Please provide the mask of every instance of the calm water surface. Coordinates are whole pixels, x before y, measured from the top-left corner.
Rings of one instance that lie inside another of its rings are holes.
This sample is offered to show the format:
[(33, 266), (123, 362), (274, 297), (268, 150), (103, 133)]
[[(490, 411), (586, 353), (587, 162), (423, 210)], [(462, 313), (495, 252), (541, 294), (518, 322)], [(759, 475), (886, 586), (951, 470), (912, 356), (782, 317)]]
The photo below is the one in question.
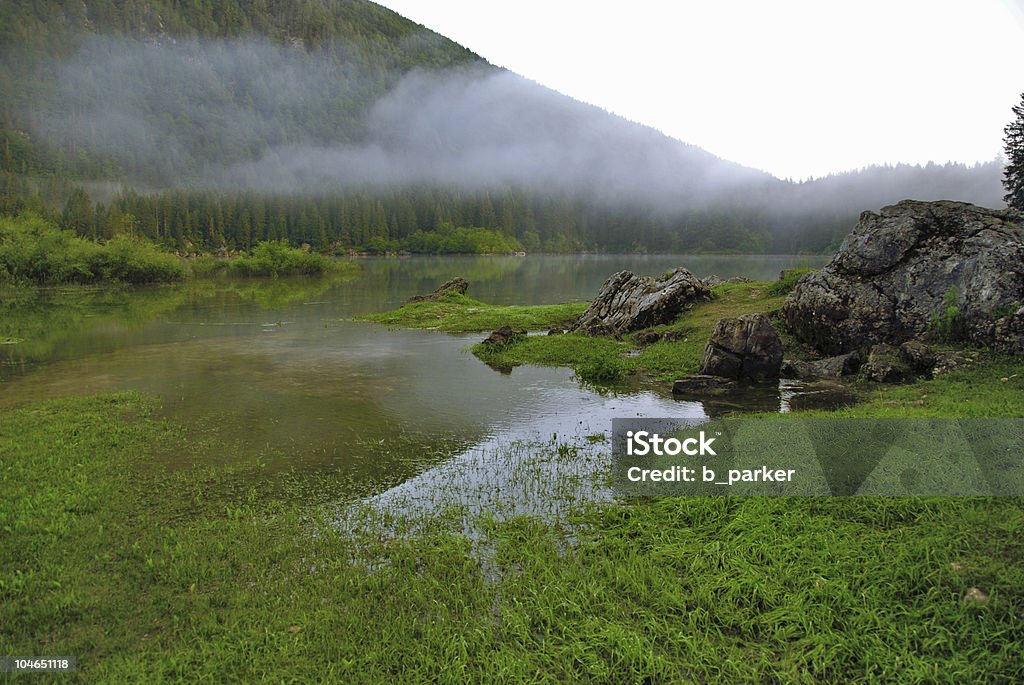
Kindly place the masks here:
[[(682, 264), (701, 277), (711, 274), (771, 280), (784, 268), (821, 265), (823, 258), (772, 256), (564, 256), (360, 259), (363, 274), (351, 280), (216, 280), (131, 291), (51, 290), (0, 294), (0, 367), (0, 407), (53, 397), (131, 390), (157, 395), (169, 417), (200, 430), (212, 429), (238, 447), (230, 455), (212, 454), (211, 459), (267, 458), (271, 469), (286, 468), (347, 470), (356, 478), (398, 480), (417, 471), (407, 464), (408, 452), (433, 443), (441, 436), (467, 449), (519, 439), (584, 436), (609, 431), (611, 418), (621, 416), (703, 416), (711, 409), (699, 403), (676, 401), (663, 390), (640, 389), (622, 394), (599, 394), (580, 386), (568, 369), (521, 367), (506, 375), (488, 368), (466, 350), (482, 336), (399, 330), (351, 321), (353, 316), (392, 308), (458, 274), (470, 280), (470, 296), (494, 303), (540, 304), (592, 298), (607, 277), (621, 268), (655, 276)], [(778, 410), (786, 403), (786, 392), (750, 398), (751, 405)], [(166, 455), (168, 462), (185, 461), (185, 455)]]

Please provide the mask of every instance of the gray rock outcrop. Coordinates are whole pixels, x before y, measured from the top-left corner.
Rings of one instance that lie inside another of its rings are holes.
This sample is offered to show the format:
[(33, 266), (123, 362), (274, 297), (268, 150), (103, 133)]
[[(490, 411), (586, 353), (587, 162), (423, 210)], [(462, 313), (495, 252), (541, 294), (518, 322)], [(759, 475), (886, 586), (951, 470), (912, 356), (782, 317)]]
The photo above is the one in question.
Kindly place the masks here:
[(757, 313), (719, 320), (704, 350), (699, 374), (738, 380), (760, 382), (778, 379), (783, 356), (783, 344), (767, 316)]
[(904, 341), (926, 338), (951, 325), (968, 341), (1014, 354), (1024, 353), (1024, 229), (1015, 224), (1012, 213), (952, 201), (922, 202), (907, 200), (875, 212), (866, 212), (827, 266), (802, 278), (783, 306), (784, 320), (797, 339), (827, 354), (838, 354), (883, 343), (898, 345)]
[(782, 366), (781, 373), (783, 377), (801, 379), (837, 379), (857, 372), (861, 364), (860, 354), (856, 351), (813, 361), (795, 360), (784, 360)]
[(659, 279), (637, 275), (629, 271), (621, 271), (614, 274), (605, 282), (597, 296), (588, 308), (572, 326), (571, 331), (594, 335), (618, 335), (649, 327), (672, 322), (690, 303), (710, 297), (710, 290), (688, 270), (682, 267)]

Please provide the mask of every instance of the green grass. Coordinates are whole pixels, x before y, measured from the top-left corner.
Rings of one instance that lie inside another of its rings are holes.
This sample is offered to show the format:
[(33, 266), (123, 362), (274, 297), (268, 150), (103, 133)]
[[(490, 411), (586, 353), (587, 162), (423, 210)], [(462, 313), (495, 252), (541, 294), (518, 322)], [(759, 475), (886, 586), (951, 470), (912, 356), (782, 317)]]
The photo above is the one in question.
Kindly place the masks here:
[(567, 324), (579, 316), (588, 307), (586, 302), (575, 302), (552, 305), (528, 306), (508, 306), (487, 304), (466, 296), (452, 293), (443, 296), (435, 301), (413, 302), (389, 312), (361, 316), (360, 320), (370, 321), (396, 327), (432, 329), (456, 333), (463, 333), (493, 330), (505, 325), (534, 330)]
[[(630, 374), (639, 373), (654, 381), (669, 382), (681, 376), (696, 373), (706, 344), (718, 319), (756, 312), (777, 313), (794, 283), (808, 270), (794, 270), (784, 281), (723, 284), (713, 289), (713, 300), (696, 303), (673, 323), (652, 328), (656, 332), (674, 334), (676, 339), (639, 347), (631, 334), (618, 341), (609, 337), (589, 337), (575, 334), (521, 337), (501, 347), (479, 344), (472, 348), (474, 354), (493, 367), (508, 368), (526, 364), (573, 368), (582, 382), (615, 388)], [(849, 381), (864, 397), (864, 402), (833, 412), (818, 412), (827, 415), (893, 417), (975, 417), (1024, 416), (1024, 359), (978, 349), (968, 350), (965, 365), (931, 380), (920, 380), (904, 385), (882, 386)], [(586, 303), (536, 307), (504, 307), (484, 304), (463, 296), (450, 296), (438, 302), (412, 303), (389, 313), (369, 315), (365, 319), (391, 325), (461, 332), (493, 329), (508, 322), (515, 327), (542, 328), (574, 318), (585, 309)], [(777, 325), (788, 354), (799, 356), (806, 351)]]
[[(759, 682), (816, 683), (1017, 682), (1024, 645), (1024, 498), (642, 498), (577, 508), (556, 518), (477, 516), (475, 537), (464, 536), (467, 502), (454, 501), (452, 512), (416, 513), (396, 527), (400, 511), (338, 527), (338, 504), (365, 495), (341, 473), (264, 475), (260, 461), (243, 467), (207, 466), (172, 473), (160, 466), (160, 455), (182, 452), (202, 464), (205, 455), (234, 449), (220, 438), (159, 419), (156, 404), (140, 395), (117, 395), (46, 402), (0, 411), (0, 654), (77, 655), (84, 682), (312, 682)], [(713, 302), (698, 304), (668, 329), (684, 334), (687, 340), (653, 345), (628, 358), (631, 341), (573, 336), (530, 336), (502, 348), (478, 351), (490, 361), (574, 366), (579, 376), (610, 382), (635, 368), (656, 375), (693, 369), (717, 318), (777, 308), (783, 299), (760, 284), (720, 285)], [(828, 416), (1024, 416), (1024, 359), (969, 350), (966, 364), (934, 379), (901, 386), (864, 386), (866, 401)], [(552, 325), (532, 307), (493, 307), (460, 296), (406, 306), (392, 324), (465, 330)], [(536, 462), (578, 460), (599, 480), (583, 450), (606, 449), (594, 436), (593, 446), (537, 445), (515, 447), (542, 456)], [(962, 601), (974, 587), (989, 595), (982, 605)], [(571, 478), (551, 496), (571, 498)]]
[[(350, 496), (342, 474), (259, 479), (259, 466), (164, 472), (157, 459), (166, 450), (184, 450), (196, 456), (229, 446), (157, 419), (153, 403), (136, 395), (50, 401), (4, 412), (0, 420), (0, 531), (0, 654), (77, 655), (82, 682), (274, 681), (279, 682), (771, 682), (820, 683), (896, 682), (1014, 682), (1020, 677), (1024, 597), (1024, 509), (1019, 498), (934, 499), (666, 498), (581, 510), (568, 523), (521, 517), (500, 522), (483, 520), (485, 550), (453, 530), (445, 516), (424, 520), (417, 533), (397, 537), (372, 525), (344, 534), (328, 523), (334, 510), (316, 504)], [(973, 586), (990, 594), (988, 603), (968, 605), (961, 598)]]
[[(477, 344), (472, 351), (484, 361), (495, 366), (511, 367), (524, 364), (573, 367), (584, 381), (615, 384), (631, 373), (641, 372), (651, 379), (666, 382), (697, 371), (706, 343), (718, 319), (756, 312), (770, 312), (782, 306), (785, 295), (768, 295), (771, 283), (744, 283), (740, 284), (723, 284), (713, 289), (714, 298), (707, 302), (697, 302), (674, 323), (651, 328), (658, 333), (675, 333), (680, 340), (660, 341), (641, 349), (633, 343), (633, 335), (627, 335), (621, 343), (609, 338), (575, 335), (532, 337), (514, 342), (499, 349), (491, 349)], [(636, 350), (633, 356), (626, 356), (631, 350)]]
[(963, 418), (1024, 417), (1024, 359), (980, 349), (967, 351), (964, 365), (933, 378), (902, 385), (880, 385), (860, 384), (865, 390), (864, 402), (832, 412), (817, 412), (829, 416), (863, 416), (893, 418), (913, 417), (926, 418)]

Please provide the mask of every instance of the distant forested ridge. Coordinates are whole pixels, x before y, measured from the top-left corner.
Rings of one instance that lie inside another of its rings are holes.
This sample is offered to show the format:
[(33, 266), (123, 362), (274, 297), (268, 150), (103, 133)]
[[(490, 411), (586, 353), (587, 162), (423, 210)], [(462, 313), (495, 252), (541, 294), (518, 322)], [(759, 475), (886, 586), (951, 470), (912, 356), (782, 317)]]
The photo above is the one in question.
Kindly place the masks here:
[(823, 251), (835, 246), (863, 210), (905, 199), (958, 199), (1000, 207), (1002, 164), (876, 167), (795, 184), (735, 164), (489, 65), (474, 53), (378, 5), (362, 0), (227, 1), (185, 0), (13, 1), (0, 3), (0, 212), (35, 211), (84, 236), (105, 240), (123, 234), (147, 236), (178, 249), (247, 248), (262, 240), (284, 240), (325, 250), (444, 250), (466, 242), (457, 229), (475, 227), (506, 236), (479, 244), (521, 246), (528, 251), (698, 251), (777, 252)]

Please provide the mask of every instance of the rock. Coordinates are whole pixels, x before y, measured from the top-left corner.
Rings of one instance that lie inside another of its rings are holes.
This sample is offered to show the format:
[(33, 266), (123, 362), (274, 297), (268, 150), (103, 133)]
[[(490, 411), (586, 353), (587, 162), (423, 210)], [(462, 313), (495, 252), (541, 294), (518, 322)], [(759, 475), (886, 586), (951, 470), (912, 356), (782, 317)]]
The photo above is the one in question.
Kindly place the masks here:
[(778, 379), (783, 353), (782, 342), (767, 316), (755, 313), (719, 320), (705, 348), (699, 373), (703, 375), (720, 376), (731, 379), (760, 382)]
[(662, 334), (654, 331), (642, 331), (634, 335), (633, 339), (636, 344), (642, 346), (648, 346), (657, 342), (662, 339)]
[(563, 335), (566, 331), (563, 329), (558, 327), (554, 327), (548, 330), (548, 336), (555, 335)]
[(965, 593), (962, 600), (964, 604), (984, 604), (988, 602), (989, 596), (987, 592), (977, 587), (970, 587)]
[(902, 361), (909, 366), (912, 371), (919, 374), (930, 374), (936, 364), (936, 357), (929, 346), (917, 340), (910, 340), (900, 345), (899, 352)]
[(1024, 354), (1024, 229), (1014, 224), (1012, 213), (951, 201), (923, 202), (907, 200), (875, 212), (864, 212), (828, 266), (801, 279), (783, 307), (784, 320), (797, 339), (826, 353), (837, 354), (881, 343), (895, 344), (936, 334), (945, 317), (955, 317), (955, 329), (971, 342), (1015, 354)]
[(857, 372), (861, 364), (861, 356), (857, 351), (813, 361), (791, 360), (783, 360), (780, 374), (786, 378), (809, 379), (837, 379)]
[(514, 329), (510, 326), (506, 325), (492, 332), (489, 337), (482, 341), (482, 344), (497, 346), (502, 346), (507, 344), (518, 338), (525, 336), (528, 333), (523, 329)]
[(745, 277), (741, 276), (737, 276), (728, 279), (725, 283), (734, 284), (740, 284), (749, 283), (753, 282), (752, 279)]
[(963, 366), (967, 365), (967, 361), (962, 353), (954, 351), (941, 354), (937, 356), (934, 367), (932, 371), (933, 376), (938, 376)]
[(673, 394), (697, 394), (723, 392), (733, 389), (736, 385), (735, 381), (720, 376), (708, 375), (691, 375), (680, 378), (673, 383)]
[(580, 332), (590, 335), (619, 335), (641, 329), (672, 322), (689, 303), (710, 298), (710, 291), (694, 275), (684, 268), (677, 268), (673, 273), (658, 279), (636, 275), (628, 271), (621, 271), (614, 274), (606, 281), (596, 298), (570, 329), (571, 332)]
[(661, 338), (664, 342), (677, 342), (682, 341), (684, 342), (688, 340), (688, 335), (686, 331), (675, 330), (671, 330), (664, 333)]
[(713, 288), (723, 283), (723, 279), (717, 275), (713, 274), (701, 279), (701, 283), (707, 288)]
[(898, 348), (885, 344), (880, 344), (872, 347), (869, 354), (867, 362), (863, 365), (861, 371), (865, 378), (871, 381), (881, 383), (897, 383), (906, 379), (910, 374), (909, 369), (902, 359)]
[(451, 294), (463, 295), (467, 292), (469, 285), (468, 281), (461, 277), (456, 277), (443, 284), (431, 293), (426, 295), (415, 295), (407, 301), (410, 302), (435, 301), (444, 296)]

